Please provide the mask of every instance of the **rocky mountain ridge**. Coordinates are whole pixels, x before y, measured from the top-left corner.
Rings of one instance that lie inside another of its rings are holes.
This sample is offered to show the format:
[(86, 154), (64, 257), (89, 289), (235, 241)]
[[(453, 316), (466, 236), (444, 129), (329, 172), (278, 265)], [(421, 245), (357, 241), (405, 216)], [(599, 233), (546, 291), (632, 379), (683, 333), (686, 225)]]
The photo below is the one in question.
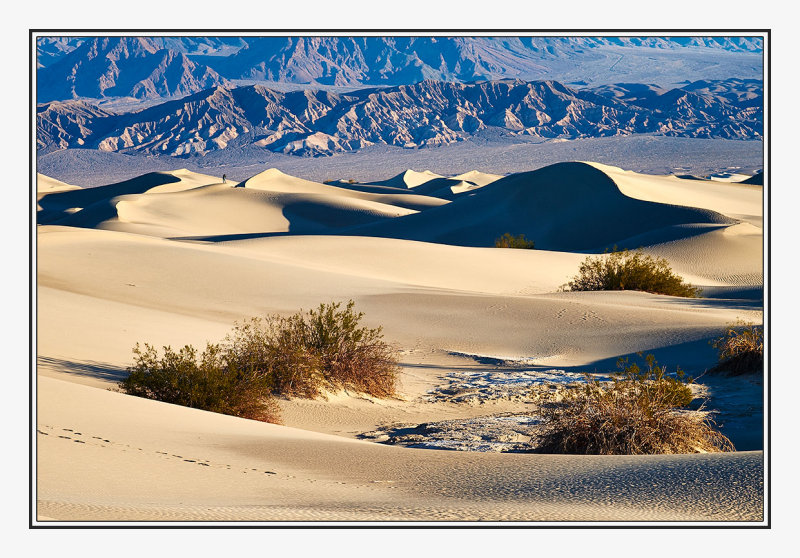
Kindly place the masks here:
[(759, 37), (557, 37), (513, 36), (504, 37), (434, 36), (272, 36), (182, 37), (152, 36), (148, 37), (40, 37), (37, 42), (38, 101), (125, 96), (144, 98), (189, 94), (233, 80), (340, 87), (386, 86), (407, 85), (426, 80), (465, 82), (505, 79), (554, 80), (577, 85), (599, 85), (621, 81), (675, 83), (685, 80), (716, 79), (737, 75), (750, 78), (759, 76), (763, 67), (763, 39)]
[(653, 86), (629, 84), (593, 89), (573, 89), (555, 81), (496, 80), (465, 84), (427, 80), (416, 84), (385, 88), (371, 88), (342, 93), (319, 90), (280, 92), (258, 85), (234, 88), (219, 86), (131, 113), (114, 114), (80, 101), (48, 103), (37, 107), (37, 141), (40, 152), (72, 147), (94, 148), (105, 151), (185, 156), (245, 145), (289, 154), (317, 156), (355, 150), (377, 143), (412, 148), (449, 144), (489, 131), (508, 136), (573, 139), (649, 133), (683, 137), (759, 139), (763, 129), (763, 94), (758, 84), (748, 80), (708, 81), (694, 88), (661, 90)]
[[(48, 66), (42, 68), (41, 61), (37, 73), (37, 98), (38, 102), (82, 98), (133, 97), (139, 99), (149, 99), (192, 94), (216, 85), (233, 86), (230, 82), (209, 67), (192, 61), (183, 53), (170, 49), (160, 48), (151, 39), (144, 37), (97, 37), (83, 42)], [(67, 47), (69, 43), (63, 42), (44, 43), (51, 54)]]

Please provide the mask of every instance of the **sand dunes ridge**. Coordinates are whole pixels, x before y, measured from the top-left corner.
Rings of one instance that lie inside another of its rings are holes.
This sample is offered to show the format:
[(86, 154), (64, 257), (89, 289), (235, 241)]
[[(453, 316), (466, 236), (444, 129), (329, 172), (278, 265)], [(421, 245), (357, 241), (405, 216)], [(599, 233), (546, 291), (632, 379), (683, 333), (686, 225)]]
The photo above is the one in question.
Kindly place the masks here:
[[(540, 249), (574, 251), (601, 251), (614, 245), (629, 247), (658, 243), (695, 234), (685, 226), (724, 226), (734, 224), (736, 220), (711, 210), (639, 200), (624, 194), (609, 176), (591, 165), (580, 163), (561, 163), (530, 172), (514, 174), (486, 185), (468, 196), (457, 199), (450, 204), (390, 222), (371, 224), (352, 230), (351, 234), (388, 237), (470, 246), (492, 246), (495, 239), (505, 233), (524, 234)], [(639, 237), (649, 233), (646, 244)]]
[[(567, 251), (601, 251), (612, 246), (633, 247), (654, 245), (685, 238), (737, 223), (737, 218), (708, 209), (721, 203), (728, 214), (758, 222), (759, 209), (751, 187), (739, 186), (741, 195), (725, 197), (725, 189), (738, 187), (719, 183), (708, 186), (692, 181), (693, 192), (684, 183), (670, 183), (673, 189), (653, 186), (650, 181), (611, 167), (581, 163), (563, 163), (490, 181), (491, 176), (471, 173), (486, 185), (436, 175), (429, 172), (410, 174), (410, 170), (376, 187), (394, 189), (369, 191), (370, 185), (321, 184), (287, 175), (276, 169), (269, 169), (238, 184), (223, 184), (214, 177), (179, 171), (172, 173), (154, 173), (105, 187), (52, 193), (41, 198), (40, 222), (76, 226), (105, 228), (165, 236), (296, 233), (301, 234), (341, 234), (385, 237), (468, 246), (490, 246), (503, 233), (522, 234), (538, 243), (536, 248)], [(389, 183), (413, 184), (404, 194)]]

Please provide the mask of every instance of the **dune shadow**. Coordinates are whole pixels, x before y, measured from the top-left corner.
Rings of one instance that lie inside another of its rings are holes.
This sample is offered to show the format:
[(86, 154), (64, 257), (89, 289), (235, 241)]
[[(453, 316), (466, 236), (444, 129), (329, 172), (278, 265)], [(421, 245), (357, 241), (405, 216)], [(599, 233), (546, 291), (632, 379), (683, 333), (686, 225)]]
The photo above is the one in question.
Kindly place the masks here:
[(746, 311), (763, 310), (763, 290), (759, 288), (748, 288), (735, 291), (731, 291), (721, 290), (708, 292), (704, 290), (701, 295), (701, 298), (695, 298), (673, 297), (665, 296), (661, 298), (665, 304), (677, 306), (690, 306), (694, 308), (699, 308), (723, 310), (739, 310)]
[(763, 287), (755, 286), (750, 286), (738, 287), (734, 286), (726, 287), (707, 287), (703, 288), (702, 296), (704, 300), (714, 299), (715, 302), (720, 301), (723, 303), (738, 303), (744, 306), (751, 305), (755, 308), (763, 308), (764, 296), (764, 291)]
[[(494, 359), (485, 360), (480, 357), (476, 357), (475, 364), (470, 363), (448, 364), (415, 363), (409, 362), (400, 362), (399, 365), (402, 368), (448, 372), (461, 371), (489, 372), (493, 372), (499, 369), (520, 368), (524, 366), (513, 364), (500, 364)], [(534, 368), (525, 364), (524, 369)]]
[[(97, 204), (104, 209), (99, 212), (106, 218), (115, 214), (106, 207), (108, 203), (102, 203), (120, 195), (138, 194), (157, 186), (178, 182), (180, 179), (168, 173), (162, 172), (152, 172), (144, 175), (120, 182), (104, 186), (59, 192), (46, 193), (37, 201), (41, 209), (37, 214), (37, 223), (42, 224), (53, 224), (72, 215), (68, 210), (72, 208), (88, 208)], [(85, 226), (94, 226), (97, 223), (84, 225)]]
[(37, 359), (37, 367), (43, 367), (54, 371), (71, 374), (77, 376), (86, 377), (113, 382), (118, 382), (124, 380), (128, 375), (127, 369), (116, 366), (106, 363), (94, 361), (75, 361), (50, 357), (43, 357), (39, 356)]
[[(702, 374), (716, 364), (718, 360), (717, 352), (710, 342), (718, 336), (712, 335), (705, 338), (681, 343), (650, 347), (637, 351), (597, 360), (578, 366), (558, 366), (557, 368), (570, 372), (583, 373), (604, 373), (617, 372), (621, 370), (619, 365), (620, 359), (627, 359), (629, 363), (634, 363), (645, 369), (646, 365), (645, 356), (652, 354), (655, 358), (657, 363), (666, 367), (668, 373), (674, 372), (679, 368), (693, 377)], [(543, 368), (535, 365), (532, 369)]]
[(167, 240), (182, 242), (209, 243), (265, 238), (288, 236), (300, 236), (296, 234), (288, 232), (259, 232), (257, 233), (239, 233), (231, 234), (209, 235), (188, 236), (174, 237), (168, 237)]

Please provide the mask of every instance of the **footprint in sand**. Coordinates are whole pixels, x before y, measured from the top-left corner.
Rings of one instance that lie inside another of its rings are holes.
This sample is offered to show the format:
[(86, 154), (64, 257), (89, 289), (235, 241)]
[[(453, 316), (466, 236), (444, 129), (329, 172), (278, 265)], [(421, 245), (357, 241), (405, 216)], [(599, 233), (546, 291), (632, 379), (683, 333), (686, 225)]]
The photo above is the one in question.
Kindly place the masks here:
[[(165, 456), (167, 459), (176, 458), (188, 463), (194, 463), (201, 466), (232, 470), (231, 464), (215, 464), (207, 460), (188, 459), (176, 454), (170, 454), (166, 452), (155, 450), (154, 453), (160, 456)], [(144, 452), (144, 448), (135, 448), (128, 444), (121, 444), (111, 441), (100, 436), (93, 435), (90, 439), (109, 444), (124, 452), (128, 450), (121, 448), (123, 447)], [(240, 471), (243, 473), (252, 472), (270, 475), (278, 475), (273, 471), (261, 470), (253, 468)], [(42, 429), (48, 429), (53, 430), (54, 428), (47, 425), (41, 425), (41, 428), (37, 428), (37, 433), (46, 436), (51, 434)], [(59, 438), (72, 441), (76, 443), (86, 444), (86, 441), (75, 439), (67, 435), (58, 435)], [(72, 433), (77, 436), (81, 436), (82, 432), (77, 432), (72, 429), (62, 427), (62, 431)], [(98, 444), (102, 447), (108, 447), (103, 444)]]

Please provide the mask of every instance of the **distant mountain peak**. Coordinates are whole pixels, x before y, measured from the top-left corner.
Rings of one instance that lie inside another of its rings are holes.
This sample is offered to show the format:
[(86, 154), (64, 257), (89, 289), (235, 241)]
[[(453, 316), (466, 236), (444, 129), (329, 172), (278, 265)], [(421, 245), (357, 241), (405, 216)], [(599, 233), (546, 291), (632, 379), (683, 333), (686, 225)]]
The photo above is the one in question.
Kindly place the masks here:
[(40, 102), (57, 99), (120, 97), (132, 97), (142, 99), (149, 99), (194, 93), (216, 85), (232, 85), (209, 66), (195, 63), (182, 53), (167, 49), (159, 49), (153, 41), (145, 37), (98, 37), (87, 41), (50, 66), (37, 70), (37, 95)]

